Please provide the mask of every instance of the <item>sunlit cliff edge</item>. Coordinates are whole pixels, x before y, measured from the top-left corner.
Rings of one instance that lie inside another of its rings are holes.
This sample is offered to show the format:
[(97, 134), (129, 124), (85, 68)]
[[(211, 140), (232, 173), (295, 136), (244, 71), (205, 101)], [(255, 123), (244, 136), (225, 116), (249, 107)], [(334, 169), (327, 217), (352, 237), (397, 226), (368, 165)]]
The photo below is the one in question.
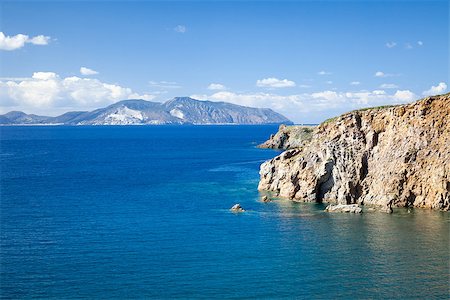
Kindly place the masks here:
[[(276, 195), (297, 201), (368, 205), (386, 209), (392, 207), (418, 207), (450, 211), (450, 93), (425, 98), (411, 104), (367, 109), (350, 112), (336, 118), (326, 121), (315, 128), (308, 134), (298, 135), (302, 140), (296, 143), (286, 132), (289, 127), (281, 126), (280, 131), (267, 142), (265, 147), (289, 149), (261, 165), (259, 190), (273, 191)], [(295, 146), (289, 147), (282, 145), (273, 138), (281, 136)], [(297, 129), (293, 131), (305, 133), (304, 129)]]

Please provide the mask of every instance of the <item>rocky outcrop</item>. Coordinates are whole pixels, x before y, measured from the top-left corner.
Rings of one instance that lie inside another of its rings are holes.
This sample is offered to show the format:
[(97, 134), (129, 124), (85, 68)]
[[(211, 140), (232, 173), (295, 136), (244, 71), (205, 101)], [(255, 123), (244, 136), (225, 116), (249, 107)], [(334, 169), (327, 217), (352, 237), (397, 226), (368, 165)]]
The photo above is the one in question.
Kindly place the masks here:
[(391, 207), (417, 207), (446, 210), (450, 210), (450, 94), (438, 96), (428, 97), (412, 104), (368, 109), (348, 113), (320, 125), (315, 129), (309, 142), (297, 148), (288, 150), (261, 165), (259, 189), (273, 191), (284, 197), (297, 201), (326, 202), (344, 204), (374, 205), (391, 212)]
[(245, 211), (239, 203), (238, 203), (234, 205), (233, 205), (230, 210), (233, 212), (243, 212)]
[(330, 212), (339, 212), (350, 213), (354, 213), (359, 214), (357, 213), (362, 213), (362, 209), (356, 204), (339, 204), (335, 205), (331, 204), (325, 208), (325, 211)]
[(280, 125), (278, 132), (270, 137), (267, 141), (257, 146), (259, 148), (280, 149), (284, 149), (297, 148), (302, 146), (310, 141), (312, 136), (315, 126), (303, 126), (299, 125), (289, 126), (284, 125)]

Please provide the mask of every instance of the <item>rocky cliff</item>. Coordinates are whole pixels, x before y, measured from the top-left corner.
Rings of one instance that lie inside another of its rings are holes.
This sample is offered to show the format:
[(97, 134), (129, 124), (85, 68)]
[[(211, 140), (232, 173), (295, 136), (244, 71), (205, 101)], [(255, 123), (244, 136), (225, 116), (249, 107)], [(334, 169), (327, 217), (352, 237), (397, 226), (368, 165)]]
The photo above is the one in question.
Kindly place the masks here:
[(415, 207), (450, 210), (450, 94), (428, 97), (412, 104), (389, 107), (383, 107), (351, 112), (319, 125), (312, 134), (310, 141), (287, 151), (261, 165), (259, 189), (271, 191), (295, 201), (309, 201), (348, 204), (374, 205), (387, 210), (391, 207)]
[(311, 140), (312, 134), (315, 127), (313, 126), (302, 126), (298, 125), (288, 126), (282, 124), (279, 128), (278, 132), (270, 137), (267, 141), (257, 146), (260, 148), (279, 149), (284, 149), (297, 148), (307, 143)]

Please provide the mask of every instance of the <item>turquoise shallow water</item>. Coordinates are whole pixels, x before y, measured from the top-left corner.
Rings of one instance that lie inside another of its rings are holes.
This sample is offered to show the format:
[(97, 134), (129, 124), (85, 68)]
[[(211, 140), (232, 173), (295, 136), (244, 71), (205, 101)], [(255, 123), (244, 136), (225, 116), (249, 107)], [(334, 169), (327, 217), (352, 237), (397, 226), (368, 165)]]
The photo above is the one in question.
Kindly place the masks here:
[[(2, 298), (186, 298), (221, 299), (300, 298), (304, 299), (359, 298), (391, 298), (440, 299), (449, 297), (449, 213), (420, 210), (396, 210), (394, 214), (370, 213), (359, 215), (325, 213), (321, 204), (297, 204), (282, 199), (265, 204), (260, 202), (257, 190), (259, 163), (274, 156), (276, 151), (256, 149), (255, 144), (262, 141), (277, 129), (273, 126), (215, 126), (183, 127), (159, 126), (155, 127), (1, 127), (1, 182), (0, 223), (1, 227), (0, 286)], [(237, 201), (248, 210), (242, 214), (231, 214), (228, 209)]]

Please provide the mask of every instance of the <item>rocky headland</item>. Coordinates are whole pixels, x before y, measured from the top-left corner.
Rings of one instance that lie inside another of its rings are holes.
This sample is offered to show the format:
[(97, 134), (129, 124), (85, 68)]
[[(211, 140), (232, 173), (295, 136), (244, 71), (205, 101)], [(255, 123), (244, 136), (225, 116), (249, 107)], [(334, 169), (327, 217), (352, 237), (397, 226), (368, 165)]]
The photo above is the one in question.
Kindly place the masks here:
[(272, 134), (268, 140), (262, 144), (258, 145), (259, 148), (280, 149), (284, 149), (297, 148), (302, 146), (307, 143), (311, 140), (313, 129), (314, 131), (315, 126), (299, 125), (285, 126), (287, 125), (281, 124), (276, 134)]
[(450, 211), (450, 94), (424, 98), (412, 104), (367, 109), (350, 112), (338, 117), (324, 122), (312, 130), (307, 138), (301, 136), (299, 142), (292, 134), (292, 127), (281, 126), (280, 131), (265, 143), (265, 147), (289, 149), (261, 165), (259, 190), (273, 191), (281, 197), (285, 197), (297, 201), (368, 205), (378, 207), (384, 211), (390, 212), (392, 207), (413, 207), (435, 209)]

